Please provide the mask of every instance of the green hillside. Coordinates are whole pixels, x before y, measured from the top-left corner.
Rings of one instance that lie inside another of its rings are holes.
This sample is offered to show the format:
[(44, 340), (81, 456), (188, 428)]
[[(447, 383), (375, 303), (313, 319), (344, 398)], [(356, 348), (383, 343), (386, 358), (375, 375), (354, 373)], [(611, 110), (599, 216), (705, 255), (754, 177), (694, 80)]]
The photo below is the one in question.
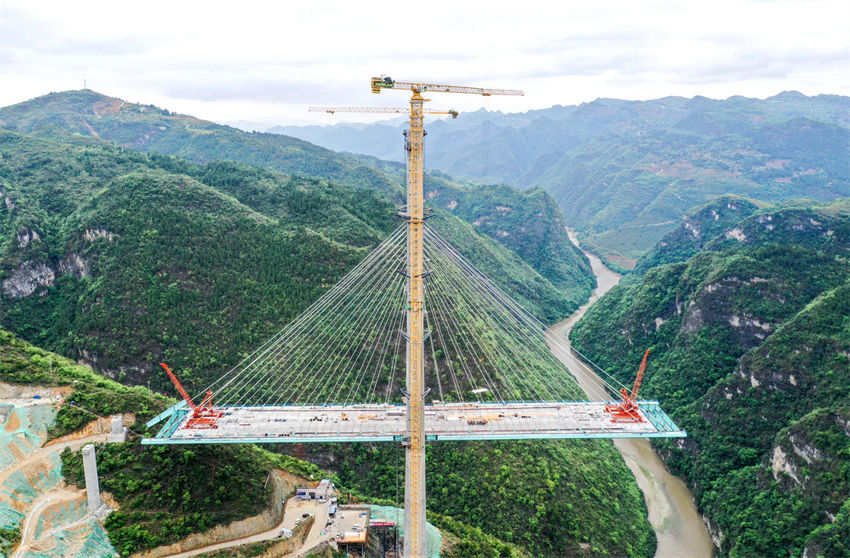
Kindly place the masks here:
[[(595, 284), (588, 261), (569, 239), (561, 212), (554, 199), (543, 190), (538, 188), (521, 191), (506, 185), (474, 186), (460, 185), (439, 171), (425, 174), (423, 187), (428, 205), (459, 217), (472, 224), (477, 232), (490, 237), (512, 250), (558, 289), (573, 310), (585, 302)], [(358, 159), (402, 183), (406, 166), (359, 155)]]
[(539, 183), (556, 198), (567, 220), (583, 232), (591, 247), (604, 253), (636, 258), (655, 244), (663, 235), (674, 227), (688, 208), (704, 203), (717, 195), (731, 193), (769, 202), (777, 202), (795, 198), (827, 200), (850, 195), (850, 164), (846, 155), (850, 146), (850, 128), (803, 118), (796, 118), (785, 122), (755, 126), (743, 125), (718, 132), (691, 128), (689, 121), (668, 128), (619, 131), (595, 138), (570, 152), (540, 176)]
[[(259, 513), (267, 506), (270, 491), (264, 490), (263, 484), (270, 468), (282, 468), (301, 475), (320, 473), (317, 468), (291, 458), (267, 452), (252, 446), (233, 447), (161, 448), (154, 450), (140, 445), (138, 436), (132, 436), (128, 442), (99, 447), (98, 458), (101, 488), (112, 493), (121, 507), (121, 511), (111, 514), (105, 524), (114, 547), (126, 557), (130, 552), (173, 542), (186, 535)], [(77, 430), (95, 418), (116, 413), (135, 413), (137, 423), (135, 429), (174, 402), (140, 387), (130, 388), (104, 378), (89, 368), (20, 340), (7, 331), (0, 329), (0, 382), (47, 386), (74, 386), (66, 401), (74, 401), (74, 406), (65, 403), (60, 410), (50, 435), (60, 436)], [(81, 455), (67, 450), (63, 454), (63, 473), (70, 482), (83, 486)]]
[[(763, 100), (734, 96), (724, 100), (672, 97), (643, 101), (601, 99), (575, 106), (560, 106), (514, 114), (482, 111), (463, 115), (455, 122), (434, 121), (428, 124), (429, 167), (475, 182), (511, 184), (523, 188), (542, 187), (556, 199), (569, 225), (579, 231), (585, 244), (624, 269), (676, 226), (689, 208), (706, 203), (718, 195), (732, 193), (771, 203), (799, 197), (824, 201), (850, 195), (850, 98), (836, 95), (807, 96), (794, 92), (787, 92)], [(382, 138), (394, 138), (385, 122), (353, 130), (349, 124), (321, 127), (285, 127), (278, 131), (338, 150), (385, 156), (393, 152)]]
[[(260, 513), (269, 505), (273, 492), (265, 481), (272, 469), (282, 469), (304, 478), (329, 476), (314, 465), (251, 445), (237, 446), (150, 447), (139, 444), (144, 422), (175, 402), (139, 386), (131, 388), (105, 378), (88, 368), (63, 357), (40, 349), (0, 328), (0, 381), (15, 384), (50, 386), (73, 386), (58, 414), (50, 435), (56, 437), (75, 431), (95, 418), (116, 413), (135, 413), (136, 423), (126, 443), (100, 445), (97, 450), (100, 488), (111, 493), (121, 508), (107, 517), (105, 524), (112, 544), (122, 556), (174, 542), (188, 535)], [(521, 558), (527, 555), (520, 549), (450, 517), (428, 517), (458, 541), (456, 553), (448, 556)], [(70, 483), (84, 487), (81, 453), (66, 450), (62, 455), (63, 474)], [(20, 535), (3, 531), (0, 535), (0, 548), (11, 547)], [(344, 494), (352, 491), (341, 486)]]
[[(174, 391), (155, 364), (165, 359), (193, 392), (217, 376), (309, 305), (398, 225), (392, 203), (379, 192), (353, 190), (322, 179), (288, 176), (235, 163), (216, 162), (203, 165), (80, 139), (62, 142), (0, 130), (2, 201), (0, 208), (0, 323), (21, 337), (82, 361), (126, 384), (149, 384), (157, 391)], [(610, 443), (566, 443), (528, 444), (499, 448), (481, 444), (461, 453), (455, 444), (433, 451), (428, 465), (434, 476), (431, 511), (459, 520), (468, 541), (463, 556), (494, 555), (512, 523), (510, 539), (534, 555), (569, 556), (586, 543), (609, 555), (647, 556), (655, 543), (638, 488)], [(133, 502), (125, 515), (116, 515), (109, 527), (119, 548), (145, 548), (210, 525), (201, 515), (150, 526), (166, 510), (187, 510), (197, 496), (182, 473), (176, 485), (157, 480), (175, 466), (184, 471), (190, 462), (207, 465), (211, 483), (219, 475), (234, 475), (251, 463), (253, 447), (221, 455), (191, 448), (192, 456), (138, 448), (129, 453), (107, 451), (104, 468), (116, 480), (103, 483)], [(475, 264), (538, 316), (569, 311), (559, 292), (512, 251), (476, 231), (472, 225), (439, 208), (430, 222)], [(373, 497), (390, 498), (392, 459), (378, 460), (369, 446), (356, 446), (339, 455), (358, 463), (357, 477), (348, 474), (343, 482)], [(162, 484), (152, 495), (130, 482), (138, 453), (151, 469), (151, 485)], [(80, 402), (96, 407), (115, 398), (101, 394), (74, 394)], [(490, 502), (504, 497), (524, 511), (494, 513)], [(505, 496), (494, 493), (489, 481), (499, 475), (513, 484)], [(225, 505), (221, 518), (250, 513), (236, 502)], [(70, 415), (61, 424), (80, 427), (86, 415)], [(144, 419), (162, 406), (158, 404), (136, 412)], [(245, 478), (253, 479), (268, 470), (268, 462)], [(68, 457), (69, 476), (80, 464)]]
[(786, 556), (818, 551), (827, 556), (850, 556), (850, 547), (840, 533), (847, 525), (846, 510), (850, 496), (850, 390), (850, 201), (842, 200), (829, 204), (800, 203), (759, 208), (745, 200), (726, 197), (693, 213), (679, 229), (665, 237), (638, 267), (643, 274), (630, 277), (595, 305), (572, 334), (574, 345), (608, 370), (627, 370), (646, 348), (652, 348), (641, 395), (659, 399), (677, 423), (688, 431), (690, 437), (678, 443), (658, 444), (670, 467), (686, 479), (725, 556)]
[[(0, 187), (5, 204), (0, 205), (0, 294), (0, 322), (28, 340), (92, 364), (97, 369), (130, 383), (146, 383), (159, 360), (173, 362), (193, 389), (235, 364), (244, 352), (252, 349), (309, 305), (399, 224), (390, 201), (376, 192), (351, 190), (320, 179), (293, 177), (231, 163), (196, 164), (104, 145), (71, 145), (0, 131)], [(474, 262), (542, 319), (565, 315), (571, 309), (558, 290), (505, 247), (477, 234), (472, 227), (446, 213), (435, 218), (435, 226)], [(159, 371), (153, 373), (151, 387), (169, 387)]]
[[(339, 185), (379, 191), (398, 205), (404, 203), (404, 166), (336, 153), (298, 139), (274, 134), (249, 133), (148, 105), (133, 104), (88, 90), (54, 93), (0, 109), (0, 127), (55, 139), (74, 138), (105, 141), (150, 153), (170, 155), (201, 164), (229, 160), (293, 175), (325, 178)], [(426, 174), (425, 185), (429, 202), (476, 224), (476, 230), (515, 251), (560, 292), (564, 304), (546, 310), (547, 321), (558, 321), (578, 307), (589, 295), (595, 284), (587, 260), (569, 241), (563, 228), (562, 219), (551, 198), (539, 192), (526, 194), (507, 188), (473, 187), (458, 183), (445, 176)], [(206, 175), (221, 184), (214, 167)], [(256, 192), (244, 192), (237, 198), (244, 202)], [(401, 152), (400, 136), (393, 135)]]
[[(441, 442), (427, 446), (428, 509), (451, 516), (492, 535), (525, 548), (534, 557), (563, 557), (584, 555), (636, 557), (654, 555), (656, 539), (647, 519), (646, 504), (633, 476), (610, 440), (559, 440), (554, 441)], [(395, 463), (403, 481), (404, 453), (399, 448), (386, 444), (364, 447), (348, 445), (311, 445), (305, 447), (309, 460), (336, 474), (341, 482), (362, 492), (390, 499), (395, 499)]]

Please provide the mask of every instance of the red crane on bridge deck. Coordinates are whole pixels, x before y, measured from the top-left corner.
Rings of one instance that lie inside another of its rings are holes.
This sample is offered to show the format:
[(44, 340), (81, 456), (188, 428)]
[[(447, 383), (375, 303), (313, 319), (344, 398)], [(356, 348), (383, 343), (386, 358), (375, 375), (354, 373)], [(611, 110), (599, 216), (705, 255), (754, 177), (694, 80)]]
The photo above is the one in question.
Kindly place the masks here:
[(625, 387), (621, 388), (621, 398), (619, 404), (611, 405), (606, 406), (606, 410), (613, 416), (612, 422), (626, 423), (645, 422), (639, 412), (639, 408), (637, 402), (637, 398), (646, 366), (648, 355), (651, 349), (647, 349), (641, 362), (635, 383), (630, 395)]
[(190, 397), (173, 373), (165, 363), (159, 363), (166, 371), (179, 392), (192, 410), (192, 416), (186, 425), (186, 428), (201, 428), (206, 429), (217, 428), (216, 421), (223, 415), (222, 411), (214, 409), (212, 402), (213, 392), (209, 389), (200, 405), (195, 405)]

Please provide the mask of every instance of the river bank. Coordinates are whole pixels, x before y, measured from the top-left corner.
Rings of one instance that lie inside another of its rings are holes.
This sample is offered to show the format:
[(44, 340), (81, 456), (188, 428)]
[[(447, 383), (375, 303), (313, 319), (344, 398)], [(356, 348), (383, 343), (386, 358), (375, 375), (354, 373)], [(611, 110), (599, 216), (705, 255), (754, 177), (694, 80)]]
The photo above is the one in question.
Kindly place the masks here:
[[(656, 558), (711, 558), (715, 552), (715, 548), (694, 503), (692, 495), (683, 481), (669, 472), (661, 459), (646, 439), (617, 439), (613, 442), (633, 473), (647, 504), (649, 520), (655, 531), (658, 541)], [(569, 334), (572, 328), (586, 312), (590, 306), (619, 282), (621, 276), (604, 265), (600, 259), (592, 254), (585, 252), (590, 261), (593, 272), (597, 279), (597, 287), (588, 302), (567, 319), (553, 326), (549, 330), (569, 347)], [(578, 379), (582, 388), (587, 392), (597, 388), (593, 382), (602, 383), (591, 368), (576, 359), (555, 353), (564, 362)], [(570, 232), (570, 238), (576, 246), (580, 247), (575, 236)]]

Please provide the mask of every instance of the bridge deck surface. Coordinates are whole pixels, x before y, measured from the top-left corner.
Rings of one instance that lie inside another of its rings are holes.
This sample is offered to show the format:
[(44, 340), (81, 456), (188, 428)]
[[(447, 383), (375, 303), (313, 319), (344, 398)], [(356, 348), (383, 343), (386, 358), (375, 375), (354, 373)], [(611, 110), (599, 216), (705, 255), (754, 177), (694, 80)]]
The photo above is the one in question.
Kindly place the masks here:
[[(641, 415), (646, 422), (626, 423), (614, 422), (605, 407), (609, 402), (521, 402), (499, 403), (456, 403), (425, 406), (425, 431), (428, 440), (546, 439), (559, 438), (676, 437), (685, 435), (661, 409), (656, 401), (639, 401)], [(186, 428), (188, 409), (176, 407), (157, 436), (142, 441), (147, 444), (226, 443), (276, 443), (366, 441), (400, 441), (404, 435), (406, 420), (405, 406), (360, 404), (344, 406), (312, 406), (222, 407), (224, 414), (213, 429)]]

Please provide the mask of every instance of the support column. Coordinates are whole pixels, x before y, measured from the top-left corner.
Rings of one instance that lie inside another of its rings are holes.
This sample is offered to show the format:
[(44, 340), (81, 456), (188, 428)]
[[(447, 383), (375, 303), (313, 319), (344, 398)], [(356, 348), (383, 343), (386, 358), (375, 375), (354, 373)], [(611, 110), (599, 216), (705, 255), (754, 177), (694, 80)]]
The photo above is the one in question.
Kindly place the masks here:
[(404, 558), (424, 558), (426, 554), (425, 455), (424, 422), (423, 318), (423, 183), (423, 97), (415, 90), (411, 100), (409, 141), (410, 147), (407, 182), (407, 212), (409, 216), (407, 263), (408, 283), (407, 346), (406, 386), (408, 394), (407, 409), (407, 428), (405, 460), (405, 523)]
[(127, 437), (127, 428), (123, 426), (123, 420), (122, 415), (116, 415), (111, 418), (110, 427), (110, 432), (108, 436), (107, 441), (111, 443), (118, 443), (125, 442)]
[(88, 510), (90, 515), (96, 515), (103, 504), (100, 495), (95, 450), (93, 444), (88, 444), (82, 448), (84, 472), (88, 504)]

